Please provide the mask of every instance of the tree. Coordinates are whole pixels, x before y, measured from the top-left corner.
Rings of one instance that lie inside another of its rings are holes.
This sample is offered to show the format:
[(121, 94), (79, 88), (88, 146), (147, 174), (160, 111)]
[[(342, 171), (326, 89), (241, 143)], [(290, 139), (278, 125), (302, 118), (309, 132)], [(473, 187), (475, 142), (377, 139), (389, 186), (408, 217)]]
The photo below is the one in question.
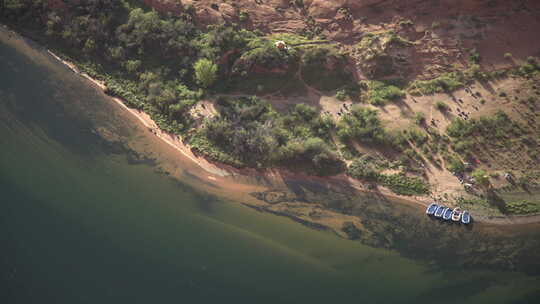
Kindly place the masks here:
[(197, 61), (194, 66), (196, 79), (204, 88), (210, 87), (215, 81), (217, 77), (216, 77), (218, 66), (211, 61), (204, 58)]
[(127, 71), (131, 73), (133, 73), (137, 71), (140, 67), (141, 65), (141, 61), (139, 60), (126, 60), (128, 61), (124, 64)]

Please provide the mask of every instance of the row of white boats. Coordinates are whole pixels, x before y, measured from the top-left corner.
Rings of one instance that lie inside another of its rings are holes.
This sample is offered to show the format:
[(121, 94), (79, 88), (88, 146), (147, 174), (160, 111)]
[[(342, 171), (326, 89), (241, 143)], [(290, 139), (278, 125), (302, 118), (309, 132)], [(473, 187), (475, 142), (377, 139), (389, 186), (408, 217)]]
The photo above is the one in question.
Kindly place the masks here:
[(471, 214), (467, 211), (463, 211), (458, 207), (453, 209), (445, 206), (436, 204), (437, 203), (432, 203), (427, 207), (426, 212), (427, 215), (449, 221), (450, 220), (456, 222), (460, 222), (464, 224), (469, 224), (471, 221)]

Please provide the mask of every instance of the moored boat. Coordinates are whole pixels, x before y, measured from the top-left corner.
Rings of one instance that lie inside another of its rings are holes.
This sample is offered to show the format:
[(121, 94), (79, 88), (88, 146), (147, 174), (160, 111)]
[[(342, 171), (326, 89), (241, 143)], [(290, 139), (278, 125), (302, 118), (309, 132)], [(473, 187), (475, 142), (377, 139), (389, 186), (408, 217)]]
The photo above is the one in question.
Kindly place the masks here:
[(461, 208), (457, 207), (452, 211), (452, 215), (451, 217), (452, 221), (457, 222), (459, 222), (461, 218), (462, 214)]
[(443, 218), (445, 220), (450, 220), (452, 216), (452, 209), (450, 208), (446, 208), (443, 213), (442, 219)]
[(437, 204), (433, 203), (429, 205), (426, 210), (426, 214), (429, 215), (434, 215), (435, 212), (439, 206)]
[(471, 220), (471, 218), (470, 213), (467, 211), (463, 211), (461, 219), (461, 222), (464, 224), (469, 224)]
[(434, 214), (434, 216), (439, 218), (442, 217), (444, 211), (446, 207), (441, 205), (442, 206), (438, 206)]

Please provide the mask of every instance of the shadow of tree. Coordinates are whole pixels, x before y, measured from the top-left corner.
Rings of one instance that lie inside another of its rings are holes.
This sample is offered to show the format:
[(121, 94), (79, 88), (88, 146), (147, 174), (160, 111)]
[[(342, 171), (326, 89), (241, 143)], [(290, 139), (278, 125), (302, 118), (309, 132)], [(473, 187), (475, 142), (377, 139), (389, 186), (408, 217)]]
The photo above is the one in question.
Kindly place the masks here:
[(498, 208), (501, 213), (506, 214), (508, 212), (505, 200), (501, 197), (492, 189), (491, 189), (487, 191), (486, 196), (488, 203)]

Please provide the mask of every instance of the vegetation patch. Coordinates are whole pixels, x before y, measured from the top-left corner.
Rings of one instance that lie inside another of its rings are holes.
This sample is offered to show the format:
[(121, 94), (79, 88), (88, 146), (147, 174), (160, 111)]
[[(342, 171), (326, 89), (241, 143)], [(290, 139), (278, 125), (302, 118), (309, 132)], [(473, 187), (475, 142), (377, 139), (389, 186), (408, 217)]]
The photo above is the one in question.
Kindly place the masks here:
[(280, 114), (275, 111), (270, 104), (256, 97), (242, 97), (238, 98), (220, 98), (217, 102), (217, 108), (219, 115), (206, 121), (190, 140), (190, 144), (201, 153), (205, 153), (219, 161), (236, 166), (247, 166), (261, 168), (273, 166), (286, 166), (291, 169), (306, 171), (318, 175), (331, 175), (339, 173), (345, 169), (344, 164), (339, 158), (330, 139), (330, 135), (335, 126), (333, 120), (329, 117), (320, 115), (315, 108), (302, 104), (297, 104), (286, 114)]
[(458, 72), (450, 72), (442, 75), (434, 79), (430, 80), (416, 80), (411, 83), (408, 89), (410, 94), (416, 96), (425, 95), (429, 95), (437, 93), (451, 92), (456, 90), (464, 86), (466, 82), (463, 75)]
[(421, 179), (416, 177), (408, 177), (404, 175), (400, 174), (396, 174), (392, 175), (381, 175), (380, 179), (383, 185), (387, 187), (395, 193), (401, 195), (406, 195), (410, 196), (415, 195), (424, 195), (430, 192), (428, 184)]
[(302, 78), (309, 85), (325, 91), (333, 90), (343, 86), (344, 83), (349, 83), (352, 81), (352, 77), (350, 73), (347, 69), (347, 60), (345, 56), (332, 47), (308, 47), (303, 50), (300, 61), (301, 66)]
[(492, 116), (485, 116), (478, 119), (471, 119), (467, 120), (459, 119), (454, 119), (448, 127), (446, 131), (449, 136), (461, 141), (469, 139), (473, 135), (484, 137), (487, 141), (485, 141), (494, 143), (513, 138), (518, 138), (525, 133), (524, 127), (510, 119), (507, 114), (502, 111), (499, 111)]
[(510, 202), (506, 204), (507, 213), (511, 214), (533, 214), (540, 213), (540, 204), (525, 200), (521, 201)]
[(337, 135), (342, 142), (348, 143), (352, 141), (357, 141), (365, 143), (372, 143), (385, 144), (389, 143), (390, 137), (384, 129), (378, 115), (377, 111), (363, 107), (357, 106), (353, 106), (350, 112), (344, 115), (337, 126)]
[(366, 33), (358, 44), (357, 49), (363, 71), (371, 77), (375, 78), (387, 76), (394, 74), (397, 70), (401, 69), (407, 60), (400, 55), (399, 55), (393, 51), (405, 47), (412, 46), (414, 43), (400, 36), (393, 30), (375, 33)]
[(436, 109), (442, 112), (447, 112), (449, 110), (449, 106), (445, 103), (441, 101), (437, 101), (434, 106)]
[(357, 159), (348, 167), (347, 174), (353, 177), (367, 181), (379, 183), (387, 187), (396, 194), (412, 196), (410, 195), (423, 195), (429, 193), (429, 186), (422, 179), (415, 177), (408, 177), (402, 174), (385, 175), (380, 173), (374, 165), (369, 163), (366, 159)]
[(377, 81), (365, 81), (360, 84), (367, 88), (366, 96), (369, 103), (376, 105), (383, 105), (388, 102), (402, 98), (405, 96), (405, 92), (391, 82)]

